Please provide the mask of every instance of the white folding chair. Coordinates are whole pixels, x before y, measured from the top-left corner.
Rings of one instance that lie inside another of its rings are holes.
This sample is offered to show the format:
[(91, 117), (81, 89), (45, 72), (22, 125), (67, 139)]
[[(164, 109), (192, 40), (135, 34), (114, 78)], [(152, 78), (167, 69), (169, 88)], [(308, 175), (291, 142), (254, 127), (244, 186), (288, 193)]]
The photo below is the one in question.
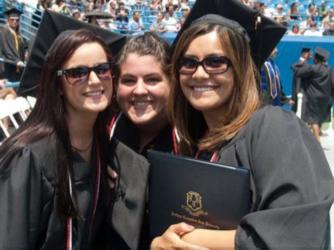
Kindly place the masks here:
[(0, 100), (0, 127), (5, 137), (9, 137), (10, 135), (10, 134), (3, 121), (4, 118), (5, 120), (8, 116), (7, 112), (5, 110), (5, 105), (3, 100)]
[(31, 109), (35, 106), (36, 102), (36, 98), (32, 96), (27, 96), (26, 98), (28, 102), (30, 105)]
[[(0, 100), (0, 124), (1, 130), (2, 130), (5, 137), (9, 137), (10, 135), (10, 131), (6, 127), (3, 120), (4, 119), (8, 118), (15, 129), (19, 129), (20, 123), (24, 121), (27, 117), (30, 111), (31, 111), (31, 107), (27, 100), (23, 97), (17, 97), (17, 98), (9, 100)], [(19, 118), (21, 119), (16, 119)]]
[(19, 126), (13, 114), (17, 113), (15, 112), (13, 106), (10, 104), (12, 104), (11, 100), (0, 100), (0, 126), (2, 131), (5, 136), (5, 137), (9, 137), (10, 135), (8, 128), (6, 128), (6, 127), (3, 120), (4, 119), (8, 118), (12, 123), (16, 130)]

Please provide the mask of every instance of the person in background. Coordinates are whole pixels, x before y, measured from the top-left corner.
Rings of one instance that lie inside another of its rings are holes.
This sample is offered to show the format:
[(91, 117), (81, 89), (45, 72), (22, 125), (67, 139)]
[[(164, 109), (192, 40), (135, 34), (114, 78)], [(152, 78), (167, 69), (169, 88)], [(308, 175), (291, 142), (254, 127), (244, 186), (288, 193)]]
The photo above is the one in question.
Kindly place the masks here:
[(287, 15), (289, 19), (289, 20), (293, 20), (300, 21), (302, 20), (302, 18), (299, 11), (299, 4), (298, 2), (294, 2), (290, 4), (290, 7), (288, 11)]
[(331, 22), (327, 24), (327, 29), (326, 27), (323, 33), (323, 36), (334, 36), (334, 21)]
[(75, 19), (81, 21), (83, 21), (83, 17), (80, 10), (78, 9), (74, 9), (73, 11), (72, 9), (71, 16)]
[(260, 74), (261, 78), (260, 85), (260, 89), (262, 96), (264, 105), (268, 105), (281, 106), (288, 101), (283, 91), (283, 87), (281, 81), (280, 73), (279, 69), (277, 65), (274, 61), (274, 59), (277, 55), (278, 51), (277, 48), (274, 48), (269, 57), (264, 63), (261, 69)]
[(51, 6), (51, 10), (52, 10), (61, 14), (68, 15), (70, 15), (70, 11), (66, 5), (65, 0), (56, 0), (54, 4)]
[(317, 15), (318, 17), (318, 12), (316, 7), (313, 3), (309, 3), (305, 13), (306, 15), (306, 17), (311, 17), (315, 19), (316, 19)]
[(178, 20), (175, 14), (174, 6), (172, 3), (168, 3), (166, 7), (166, 13), (164, 14), (164, 18), (162, 22), (165, 27), (166, 27), (167, 31), (172, 32), (176, 32), (178, 31), (180, 27), (178, 21)]
[(317, 22), (313, 21), (311, 21), (309, 25), (309, 28), (306, 29), (303, 34), (306, 36), (322, 36), (322, 32), (317, 26)]
[(119, 17), (118, 19), (119, 21), (123, 21), (128, 22), (128, 18), (127, 18), (129, 14), (129, 10), (125, 7), (125, 3), (124, 2), (120, 2), (117, 9), (116, 10), (116, 18)]
[[(148, 149), (152, 149), (167, 152), (172, 152), (175, 139), (168, 121), (166, 111), (168, 98), (170, 90), (170, 52), (169, 46), (164, 40), (153, 33), (148, 32), (142, 35), (130, 38), (121, 50), (117, 63), (117, 67), (115, 73), (115, 83), (116, 97), (120, 112), (112, 120), (110, 125), (111, 137), (116, 139), (128, 146), (135, 151), (146, 157)], [(127, 207), (126, 201), (121, 199), (116, 201), (113, 211), (113, 225), (115, 229), (115, 238), (112, 242), (118, 242), (119, 249), (148, 249), (150, 244), (148, 233), (148, 212), (145, 206), (146, 202), (146, 195), (148, 184), (148, 175), (149, 169), (136, 168), (131, 170), (125, 169), (121, 165), (119, 183), (124, 183), (122, 189), (127, 191), (128, 194), (136, 195), (132, 201), (135, 206)], [(143, 197), (142, 201), (136, 197)]]
[(135, 4), (131, 5), (131, 9), (134, 13), (135, 11), (139, 12), (142, 12), (146, 10), (147, 8), (146, 4), (145, 6), (146, 1), (140, 0), (136, 0)]
[(180, 29), (184, 23), (190, 12), (190, 7), (188, 6), (186, 6), (181, 9), (182, 16), (180, 18), (179, 23)]
[[(304, 96), (304, 91), (302, 87), (306, 85), (307, 84), (300, 82), (303, 80), (300, 78), (296, 77), (294, 73), (293, 72), (292, 89), (292, 95), (290, 101), (289, 99), (289, 103), (291, 106), (292, 111), (296, 112), (297, 110), (297, 105), (298, 99), (297, 97), (298, 93), (302, 93), (303, 95), (303, 101), (302, 103), (304, 107), (307, 101), (305, 94)], [(310, 58), (311, 60), (311, 49), (309, 48), (302, 48), (298, 62), (299, 63), (303, 64), (307, 64), (309, 60)], [(304, 120), (303, 110), (306, 109), (302, 107), (302, 114), (301, 118)]]
[(118, 12), (118, 7), (116, 1), (112, 0), (106, 3), (104, 12), (108, 12), (113, 18), (116, 18), (119, 11)]
[(303, 34), (301, 33), (299, 24), (294, 24), (291, 29), (291, 30), (288, 31), (288, 35), (299, 35)]
[(152, 0), (149, 6), (150, 10), (155, 11), (163, 11), (163, 7), (161, 1), (162, 0)]
[(280, 23), (286, 22), (287, 20), (286, 15), (286, 11), (285, 13), (284, 8), (282, 4), (280, 2), (278, 5), (277, 3), (276, 9), (274, 13), (274, 20)]
[(165, 26), (162, 21), (164, 17), (162, 12), (157, 12), (156, 15), (156, 21), (153, 22), (150, 28), (150, 31), (159, 33), (163, 33), (167, 31), (166, 27)]
[(19, 30), (20, 14), (21, 16), (22, 12), (16, 8), (12, 8), (3, 12), (7, 17), (7, 24), (1, 34), (2, 43), (2, 51), (4, 59), (8, 61), (4, 65), (5, 73), (5, 77), (8, 81), (13, 82), (19, 81), (25, 65), (26, 50), (27, 46), (24, 40), (21, 36)]
[(179, 3), (179, 11), (183, 11), (181, 10), (186, 9), (190, 10), (189, 1), (190, 0), (180, 0)]
[[(306, 99), (306, 103), (302, 105), (304, 110), (302, 118), (310, 127), (312, 132), (319, 142), (320, 141), (321, 125), (328, 117), (328, 106), (331, 100), (332, 85), (331, 78), (331, 69), (327, 62), (329, 56), (329, 52), (323, 48), (317, 47), (314, 52), (313, 65), (301, 62), (291, 65), (295, 76), (301, 78), (302, 84), (301, 88), (304, 90), (303, 93)], [(303, 99), (304, 102), (304, 96)]]
[(137, 32), (145, 30), (144, 29), (144, 28), (140, 13), (139, 11), (135, 11), (134, 10), (133, 15), (128, 24), (128, 30), (133, 32)]
[[(212, 14), (205, 15), (205, 10), (200, 9), (202, 16), (192, 22), (182, 33), (176, 43), (172, 58), (172, 83), (168, 109), (171, 120), (175, 125), (180, 139), (179, 145), (181, 155), (237, 167), (243, 167), (251, 170), (251, 179), (249, 189), (252, 195), (251, 208), (248, 214), (243, 217), (235, 230), (215, 230), (196, 228), (184, 222), (172, 225), (161, 236), (154, 238), (150, 249), (194, 249), (201, 247), (207, 249), (306, 249), (320, 248), (328, 249), (330, 241), (329, 234), (330, 230), (329, 211), (334, 199), (334, 180), (322, 148), (305, 124), (292, 113), (270, 105), (261, 108), (261, 103), (256, 80), (257, 69), (251, 56), (251, 52), (256, 52), (257, 35), (247, 32), (244, 27), (254, 30), (249, 24), (248, 18), (252, 17), (255, 13), (237, 1), (229, 0), (209, 2), (205, 0), (200, 7), (211, 6), (209, 13), (224, 13), (220, 16)], [(271, 39), (277, 42), (284, 33), (275, 34), (281, 30), (277, 26), (273, 32), (262, 34), (263, 39)], [(262, 16), (262, 32), (274, 24)], [(270, 51), (277, 44), (261, 41), (262, 45)], [(247, 15), (241, 11), (246, 9), (250, 11)], [(231, 8), (236, 15), (231, 14)]]
[(322, 19), (322, 27), (326, 28), (325, 29), (327, 28), (329, 23), (334, 22), (334, 11), (331, 9), (330, 9), (326, 12), (326, 16)]
[(121, 32), (126, 32), (126, 31), (128, 28), (128, 23), (129, 21), (128, 16), (129, 14), (128, 9), (125, 8), (125, 5), (122, 1), (119, 5), (119, 7), (116, 12), (116, 20), (117, 28), (121, 30), (123, 31)]
[(327, 3), (325, 2), (321, 2), (319, 7), (318, 8), (318, 14), (320, 18), (320, 22), (321, 21), (327, 16), (327, 11), (328, 11), (327, 7)]

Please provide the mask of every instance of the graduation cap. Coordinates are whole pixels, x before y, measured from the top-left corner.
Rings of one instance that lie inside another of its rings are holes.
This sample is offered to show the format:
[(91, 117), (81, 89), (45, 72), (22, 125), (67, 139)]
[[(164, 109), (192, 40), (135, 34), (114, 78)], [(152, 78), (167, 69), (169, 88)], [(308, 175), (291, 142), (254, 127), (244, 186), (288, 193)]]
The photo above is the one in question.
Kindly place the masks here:
[(329, 51), (326, 50), (322, 48), (318, 47), (316, 47), (314, 52), (315, 58), (316, 56), (319, 60), (323, 61), (327, 61), (329, 57), (330, 54)]
[(14, 7), (13, 7), (9, 9), (5, 11), (4, 10), (4, 14), (9, 18), (10, 17), (19, 17), (22, 13), (23, 12), (18, 9)]
[[(183, 31), (187, 29), (195, 20), (208, 14), (215, 14), (238, 23), (246, 32), (249, 38), (253, 59), (259, 69), (263, 64), (282, 37), (286, 33), (286, 28), (273, 20), (263, 16), (256, 10), (250, 8), (238, 0), (197, 0), (191, 10), (175, 40), (174, 39), (173, 47), (174, 47)], [(228, 26), (229, 22), (228, 22), (223, 26)]]
[(61, 32), (68, 30), (73, 30), (85, 28), (100, 36), (108, 46), (113, 56), (117, 55), (126, 40), (126, 36), (112, 32), (90, 24), (85, 23), (55, 12), (46, 10), (44, 13), (31, 50), (28, 61), (21, 78), (21, 82), (18, 90), (18, 94), (23, 96), (36, 94), (38, 83), (40, 77), (41, 69), (45, 61), (45, 57), (49, 48)]

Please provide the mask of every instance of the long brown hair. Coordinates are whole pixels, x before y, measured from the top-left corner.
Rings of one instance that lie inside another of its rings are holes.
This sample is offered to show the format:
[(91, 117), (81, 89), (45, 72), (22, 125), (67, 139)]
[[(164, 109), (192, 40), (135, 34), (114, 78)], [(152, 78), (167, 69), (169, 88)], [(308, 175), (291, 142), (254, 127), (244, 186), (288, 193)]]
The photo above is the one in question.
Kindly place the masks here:
[[(176, 126), (180, 140), (180, 152), (187, 155), (192, 155), (195, 148), (209, 151), (218, 150), (223, 143), (233, 138), (248, 121), (253, 113), (260, 107), (260, 101), (257, 86), (257, 70), (251, 56), (249, 44), (243, 36), (229, 28), (216, 24), (204, 24), (202, 23), (191, 26), (182, 34), (175, 47), (172, 57), (172, 80), (171, 93), (168, 106), (168, 113), (170, 121)], [(178, 67), (179, 60), (184, 54), (193, 40), (199, 36), (210, 33), (211, 32), (217, 32), (222, 46), (226, 52), (231, 61), (231, 67), (234, 77), (234, 87), (231, 96), (226, 104), (226, 112), (224, 115), (225, 119), (220, 126), (213, 131), (206, 133), (208, 129), (202, 113), (192, 107), (184, 95), (180, 86)]]
[[(112, 58), (106, 45), (103, 40), (90, 31), (85, 29), (65, 32), (58, 36), (49, 50), (46, 56), (45, 62), (41, 71), (41, 77), (39, 85), (36, 104), (28, 118), (0, 147), (0, 177), (5, 175), (9, 170), (9, 163), (13, 157), (29, 144), (36, 142), (46, 137), (54, 136), (55, 140), (57, 159), (57, 174), (59, 190), (58, 201), (58, 210), (62, 215), (73, 216), (77, 215), (77, 208), (75, 198), (70, 196), (69, 187), (69, 174), (73, 174), (73, 168), (72, 149), (69, 134), (69, 130), (66, 118), (66, 108), (61, 90), (61, 79), (57, 76), (57, 72), (69, 59), (73, 54), (77, 48), (86, 43), (90, 43), (95, 42), (101, 45), (106, 53), (109, 60)], [(111, 115), (110, 105), (106, 110), (100, 112), (94, 126), (94, 135), (99, 144), (100, 148), (101, 162), (106, 162), (105, 158), (110, 153), (107, 148), (108, 140), (108, 135), (106, 125)]]

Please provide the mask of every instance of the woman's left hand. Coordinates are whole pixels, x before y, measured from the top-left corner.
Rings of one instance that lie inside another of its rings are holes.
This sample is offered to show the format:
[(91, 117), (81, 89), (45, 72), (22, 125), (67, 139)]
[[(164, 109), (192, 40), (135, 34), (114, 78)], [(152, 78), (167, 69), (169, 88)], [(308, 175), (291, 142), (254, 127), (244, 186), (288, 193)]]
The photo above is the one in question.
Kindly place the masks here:
[(161, 236), (154, 238), (154, 239), (151, 244), (151, 250), (175, 249), (200, 250), (205, 250), (208, 248), (206, 248), (188, 243), (182, 240), (181, 237), (186, 234), (193, 231), (196, 228), (192, 226), (182, 222), (182, 223), (171, 225)]

